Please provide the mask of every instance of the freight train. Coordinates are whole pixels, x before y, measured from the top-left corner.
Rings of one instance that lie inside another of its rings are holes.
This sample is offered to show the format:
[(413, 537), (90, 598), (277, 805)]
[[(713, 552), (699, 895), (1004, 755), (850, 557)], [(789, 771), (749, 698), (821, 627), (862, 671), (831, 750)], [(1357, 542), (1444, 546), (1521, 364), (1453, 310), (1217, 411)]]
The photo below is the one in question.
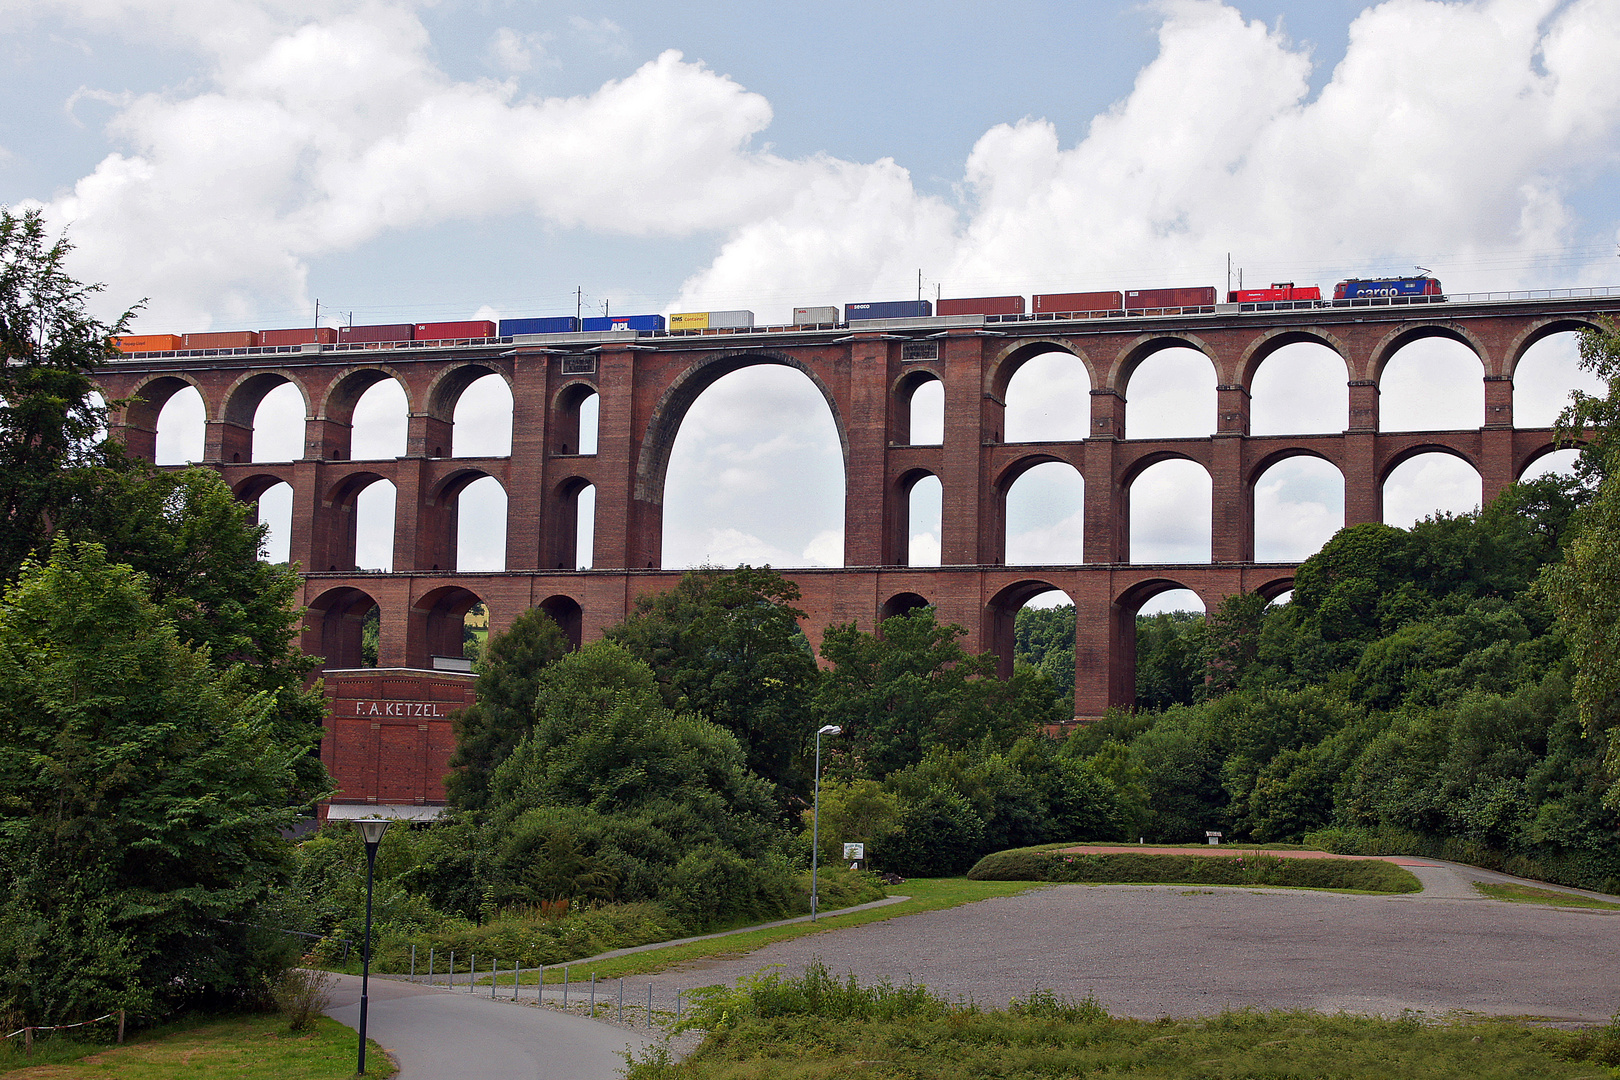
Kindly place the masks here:
[[(1320, 287), (1276, 282), (1267, 288), (1230, 290), (1221, 304), (1214, 286), (1032, 295), (1027, 309), (1023, 295), (941, 299), (936, 306), (928, 300), (847, 303), (842, 310), (832, 305), (793, 308), (793, 323), (777, 329), (835, 329), (870, 320), (908, 320), (955, 316), (982, 316), (988, 322), (1141, 316), (1148, 314), (1216, 314), (1384, 303), (1442, 302), (1445, 297), (1438, 279), (1423, 277), (1350, 279), (1335, 284), (1331, 300), (1323, 300)], [(307, 328), (184, 334), (124, 335), (114, 340), (125, 354), (224, 353), (296, 350), (311, 345), (356, 348), (501, 344), (523, 337), (632, 331), (640, 335), (673, 335), (751, 332), (755, 329), (753, 311), (737, 310), (689, 313), (586, 317), (569, 316)]]

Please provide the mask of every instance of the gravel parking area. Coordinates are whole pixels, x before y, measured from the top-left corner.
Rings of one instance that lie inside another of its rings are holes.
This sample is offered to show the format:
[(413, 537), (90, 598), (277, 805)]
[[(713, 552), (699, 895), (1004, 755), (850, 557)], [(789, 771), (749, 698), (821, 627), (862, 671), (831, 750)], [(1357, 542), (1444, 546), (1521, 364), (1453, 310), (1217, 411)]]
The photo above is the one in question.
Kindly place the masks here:
[(1466, 1012), (1588, 1023), (1605, 1022), (1620, 1008), (1620, 912), (1549, 907), (1486, 900), (1472, 891), (1471, 879), (1504, 880), (1499, 876), (1449, 864), (1400, 859), (1424, 881), (1425, 892), (1404, 896), (1359, 896), (1291, 890), (1160, 886), (1053, 886), (1006, 898), (824, 933), (764, 948), (737, 959), (707, 961), (652, 977), (661, 998), (681, 988), (729, 982), (775, 963), (791, 974), (818, 958), (837, 974), (852, 970), (861, 981), (922, 982), (943, 996), (997, 1008), (1037, 987), (1075, 998), (1092, 995), (1112, 1013), (1147, 1018), (1203, 1015), (1234, 1007), (1288, 1008), (1397, 1015), (1409, 1009), (1432, 1015)]

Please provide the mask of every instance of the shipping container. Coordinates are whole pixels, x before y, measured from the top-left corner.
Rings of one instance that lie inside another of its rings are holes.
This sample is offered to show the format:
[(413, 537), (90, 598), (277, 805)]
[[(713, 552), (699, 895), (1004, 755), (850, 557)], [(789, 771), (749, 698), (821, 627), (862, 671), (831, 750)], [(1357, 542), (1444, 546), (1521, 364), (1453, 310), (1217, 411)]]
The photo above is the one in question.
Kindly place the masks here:
[(360, 326), (349, 326), (339, 327), (338, 340), (340, 344), (409, 342), (414, 340), (414, 324), (376, 324)]
[(1023, 314), (1025, 310), (1025, 298), (1021, 296), (984, 297), (959, 299), (939, 299), (936, 314), (940, 316), (969, 315), (1002, 315)]
[(630, 316), (611, 316), (584, 318), (580, 329), (587, 332), (634, 330), (640, 332), (665, 330), (665, 318), (661, 315), (634, 315)]
[(1290, 283), (1274, 283), (1268, 288), (1261, 289), (1231, 290), (1228, 294), (1228, 302), (1237, 303), (1267, 303), (1309, 301), (1321, 300), (1320, 288), (1316, 286), (1298, 287)]
[(124, 335), (113, 338), (117, 347), (125, 353), (175, 351), (182, 347), (182, 337), (178, 335)]
[(744, 310), (733, 310), (671, 314), (668, 327), (671, 331), (678, 330), (726, 329), (751, 329), (754, 325), (754, 315), (752, 311)]
[(259, 332), (259, 342), (261, 347), (279, 347), (303, 345), (312, 343), (327, 344), (335, 344), (338, 339), (338, 332), (334, 327), (304, 328), (266, 330)]
[(183, 335), (183, 348), (188, 350), (231, 349), (256, 347), (259, 343), (259, 334), (252, 331), (238, 331), (236, 332), (220, 332), (194, 333)]
[(1117, 291), (1104, 292), (1094, 292), (1036, 295), (1032, 297), (1032, 308), (1034, 313), (1100, 312), (1124, 310), (1122, 294)]
[(917, 301), (873, 302), (851, 303), (845, 305), (845, 321), (930, 317), (932, 313), (931, 302), (923, 300)]
[(793, 311), (793, 325), (837, 325), (840, 321), (838, 307), (830, 306), (817, 306), (795, 307)]
[(1211, 306), (1216, 303), (1216, 288), (1205, 287), (1168, 288), (1125, 291), (1124, 304), (1126, 310)]
[(579, 331), (579, 320), (575, 316), (504, 319), (499, 322), (499, 336), (505, 337), (521, 335), (575, 333)]
[(1346, 299), (1394, 297), (1439, 296), (1443, 293), (1438, 279), (1425, 277), (1407, 278), (1353, 279), (1340, 282), (1335, 286), (1334, 300)]
[(496, 336), (496, 324), (492, 321), (479, 320), (416, 324), (414, 328), (414, 341), (426, 341), (456, 339), (487, 338)]

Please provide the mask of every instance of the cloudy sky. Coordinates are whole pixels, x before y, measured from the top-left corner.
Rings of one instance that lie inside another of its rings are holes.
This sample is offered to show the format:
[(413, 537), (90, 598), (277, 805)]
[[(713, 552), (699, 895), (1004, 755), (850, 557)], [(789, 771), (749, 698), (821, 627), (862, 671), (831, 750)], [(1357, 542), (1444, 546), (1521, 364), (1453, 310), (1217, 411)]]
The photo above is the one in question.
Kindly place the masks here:
[[(315, 306), (355, 323), (559, 314), (610, 303), (614, 313), (749, 308), (761, 323), (785, 322), (793, 305), (908, 298), (923, 284), (948, 296), (1226, 283), (1228, 254), (1250, 284), (1434, 271), (1449, 292), (1614, 285), (1620, 206), (1620, 0), (1259, 2), (830, 4), (340, 0), (0, 0), (6, 64), (0, 66), (0, 204), (42, 207), (76, 242), (75, 272), (106, 283), (108, 310), (147, 297), (138, 330), (158, 333), (307, 324)], [(843, 479), (827, 411), (801, 375), (757, 368), (726, 379), (702, 398), (678, 441), (666, 503), (666, 563), (838, 564)], [(1338, 475), (1303, 462), (1267, 475), (1257, 495), (1261, 557), (1302, 558), (1343, 521)], [(1202, 471), (1162, 465), (1134, 491), (1133, 557), (1145, 562), (1207, 559), (1208, 527), (1185, 508), (1209, 497)], [(1343, 429), (1343, 376), (1303, 345), (1260, 372), (1255, 431)], [(1203, 360), (1163, 353), (1132, 380), (1127, 434), (1206, 434), (1213, 421), (1213, 375)], [(1081, 531), (1078, 477), (1047, 466), (1013, 490), (1009, 557), (1028, 562), (1071, 561)], [(1388, 374), (1457, 414), (1384, 417), (1385, 427), (1477, 427), (1482, 413), (1478, 361), (1439, 342), (1406, 350)], [(1050, 438), (1084, 430), (1085, 376), (1054, 361), (1016, 380), (1007, 437)], [(1478, 502), (1478, 477), (1459, 461), (1419, 459), (1385, 493), (1392, 523)], [(1545, 422), (1576, 378), (1567, 341), (1546, 345), (1518, 386), (1520, 423)], [(926, 491), (918, 492), (914, 562), (938, 548)], [(378, 455), (391, 453), (390, 404), (369, 400)], [(180, 401), (165, 423), (166, 454), (189, 456)], [(267, 456), (288, 418), (272, 402), (260, 416)], [(465, 515), (498, 513), (497, 491), (472, 494)], [(370, 540), (362, 564), (386, 565), (388, 551)], [(467, 412), (503, 408), (496, 392)], [(469, 568), (499, 555), (468, 549)]]

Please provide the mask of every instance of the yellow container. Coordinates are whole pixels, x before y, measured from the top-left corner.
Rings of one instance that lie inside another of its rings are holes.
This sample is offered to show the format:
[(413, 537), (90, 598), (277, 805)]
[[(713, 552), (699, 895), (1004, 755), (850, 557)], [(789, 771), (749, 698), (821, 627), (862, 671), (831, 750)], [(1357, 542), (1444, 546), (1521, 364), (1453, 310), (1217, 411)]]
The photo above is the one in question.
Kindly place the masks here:
[(709, 328), (709, 312), (701, 312), (697, 313), (688, 313), (674, 314), (670, 316), (668, 325), (670, 330), (682, 330), (705, 329)]

